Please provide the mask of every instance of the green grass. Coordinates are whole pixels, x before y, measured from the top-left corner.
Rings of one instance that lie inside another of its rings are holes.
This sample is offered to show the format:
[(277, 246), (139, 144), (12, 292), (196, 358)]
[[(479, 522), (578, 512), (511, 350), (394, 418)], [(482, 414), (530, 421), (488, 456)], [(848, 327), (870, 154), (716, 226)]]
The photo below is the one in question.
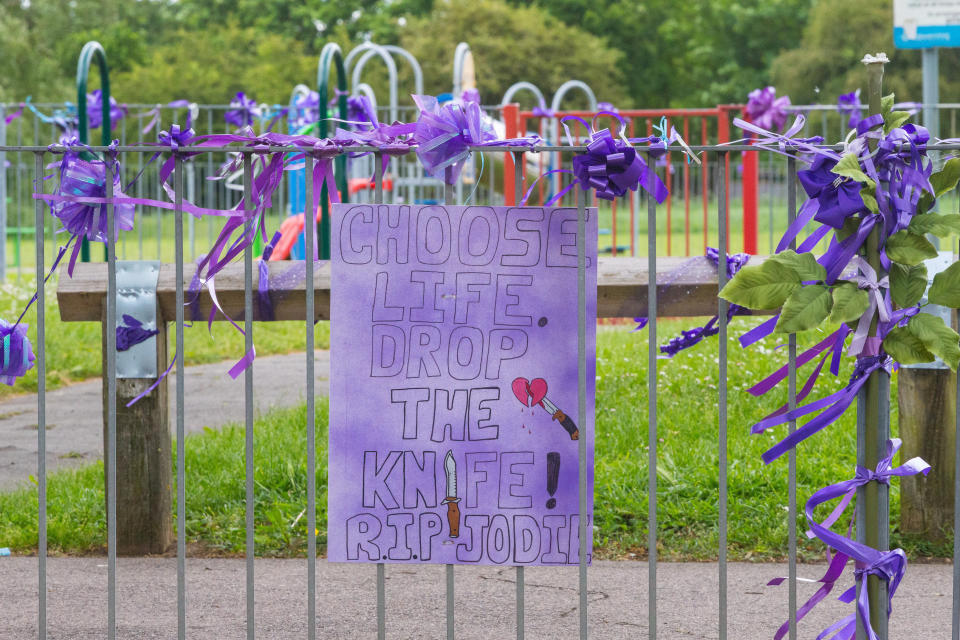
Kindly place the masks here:
[[(65, 384), (101, 375), (101, 323), (87, 322), (61, 322), (56, 300), (56, 277), (46, 284), (46, 340), (47, 388), (52, 389)], [(238, 359), (244, 354), (243, 336), (226, 322), (215, 322), (211, 334), (204, 323), (198, 323), (185, 330), (185, 361), (187, 365)], [(302, 322), (257, 323), (254, 333), (258, 356), (304, 350), (306, 339)], [(34, 293), (33, 279), (20, 285), (8, 284), (0, 286), (0, 318), (13, 323)], [(12, 387), (0, 384), (0, 398), (17, 393), (37, 391), (37, 370), (35, 366)], [(319, 348), (327, 348), (330, 327), (326, 322), (316, 324), (315, 339)], [(35, 308), (31, 308), (23, 319), (29, 326), (28, 336), (33, 345), (38, 344), (37, 339)], [(174, 341), (171, 329), (171, 359)]]
[[(663, 559), (706, 560), (717, 558), (718, 491), (717, 340), (713, 338), (672, 359), (658, 362), (658, 551)], [(598, 336), (596, 475), (595, 498), (598, 556), (646, 555), (647, 489), (647, 332), (630, 333), (625, 326), (603, 325)], [(784, 434), (784, 426), (762, 437), (749, 435), (750, 425), (785, 401), (785, 390), (778, 389), (758, 401), (744, 390), (785, 362), (786, 352), (771, 338), (745, 351), (734, 340), (755, 320), (739, 319), (731, 326), (729, 349), (729, 558), (751, 560), (782, 558), (787, 550), (787, 464), (784, 458), (765, 468), (759, 455)], [(266, 556), (300, 556), (306, 552), (306, 465), (305, 406), (269, 412), (255, 422), (256, 554)], [(187, 540), (200, 552), (234, 554), (244, 551), (244, 432), (239, 425), (188, 436), (186, 443)], [(53, 553), (102, 553), (105, 539), (102, 465), (98, 463), (78, 470), (54, 472), (48, 480), (49, 546)], [(815, 489), (853, 476), (855, 452), (855, 417), (852, 409), (834, 425), (800, 445), (798, 459), (798, 495), (800, 506)], [(36, 549), (37, 494), (34, 486), (0, 496), (0, 542), (20, 554)], [(321, 551), (326, 539), (326, 402), (320, 401), (317, 410), (317, 518)], [(903, 546), (911, 555), (950, 556), (951, 541), (936, 546), (901, 537), (898, 531), (899, 489), (895, 481), (891, 493), (892, 544)], [(815, 394), (819, 397), (844, 386), (852, 364), (846, 362), (839, 378), (822, 377)], [(657, 333), (664, 341), (696, 320), (660, 321)], [(800, 535), (801, 555), (809, 560), (820, 556), (822, 547)], [(819, 340), (818, 332), (800, 336), (801, 347)]]

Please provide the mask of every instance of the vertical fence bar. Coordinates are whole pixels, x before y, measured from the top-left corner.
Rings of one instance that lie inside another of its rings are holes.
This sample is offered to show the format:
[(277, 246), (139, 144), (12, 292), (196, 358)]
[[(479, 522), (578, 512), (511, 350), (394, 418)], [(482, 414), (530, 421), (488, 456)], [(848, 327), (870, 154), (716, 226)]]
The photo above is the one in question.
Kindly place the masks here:
[[(796, 447), (789, 449), (788, 460), (788, 602), (789, 640), (796, 640), (797, 636), (797, 503), (796, 495), (797, 467)], [(788, 408), (792, 411), (796, 406), (796, 373), (797, 339), (796, 334), (790, 334), (788, 338)], [(796, 159), (790, 155), (787, 164), (788, 228), (796, 220), (797, 206), (796, 173)], [(788, 422), (788, 432), (793, 433), (796, 429), (796, 419)], [(791, 249), (796, 249), (796, 240), (791, 241)]]
[[(576, 188), (577, 196), (578, 217), (577, 230), (578, 271), (577, 276), (578, 308), (578, 424), (587, 425), (586, 412), (586, 260), (585, 252), (586, 214), (586, 191)], [(589, 427), (584, 429), (578, 440), (579, 515), (578, 519), (579, 539), (579, 590), (580, 636), (581, 640), (588, 640), (588, 597), (587, 564), (588, 542), (592, 547), (592, 530), (588, 527), (587, 456), (587, 438), (591, 436), (593, 429)]]
[[(174, 247), (176, 292), (176, 347), (175, 354), (177, 370), (176, 375), (176, 421), (177, 463), (176, 474), (177, 496), (177, 579), (178, 640), (184, 640), (186, 635), (185, 516), (186, 505), (185, 494), (185, 386), (184, 353), (184, 291), (183, 287), (184, 271), (183, 236), (183, 157), (175, 151), (175, 243)], [(164, 318), (158, 318), (159, 322), (163, 322)]]
[[(727, 640), (727, 504), (727, 355), (727, 323), (728, 302), (719, 297), (719, 327), (718, 344), (719, 348), (718, 397), (718, 470), (719, 510), (718, 553), (719, 607), (718, 636), (720, 640)], [(718, 271), (718, 285), (721, 289), (727, 281), (728, 213), (728, 153), (724, 152), (722, 161), (718, 163), (720, 192), (718, 200), (718, 251), (720, 255)]]
[[(516, 566), (516, 627), (517, 640), (523, 640), (525, 633), (525, 567), (521, 566)], [(515, 202), (519, 204), (521, 201), (523, 188), (522, 181), (522, 166), (523, 154), (515, 151), (513, 155), (515, 175)]]
[(113, 197), (113, 166), (110, 157), (104, 155), (105, 173), (105, 195), (107, 199), (107, 236), (106, 240), (108, 271), (105, 330), (106, 334), (106, 357), (108, 393), (107, 400), (108, 421), (107, 426), (108, 433), (107, 452), (107, 494), (108, 594), (108, 640), (116, 640), (116, 563), (117, 541), (117, 497), (116, 424), (117, 420), (116, 401), (117, 394), (116, 383), (116, 263), (115, 240), (115, 207), (110, 201)]
[[(255, 634), (254, 569), (254, 509), (255, 505), (254, 488), (253, 373), (252, 363), (248, 363), (244, 373), (245, 427), (245, 466), (246, 486), (245, 503), (246, 599), (246, 633), (248, 640), (254, 640)], [(249, 354), (253, 348), (252, 331), (253, 312), (252, 279), (253, 264), (252, 243), (248, 243), (244, 250), (244, 323), (245, 353)], [(250, 152), (243, 152), (244, 189), (244, 204), (247, 209), (254, 207), (252, 193), (253, 174), (252, 157)], [(255, 224), (252, 219), (249, 224)]]
[[(656, 640), (657, 634), (657, 447), (657, 287), (656, 260), (657, 250), (656, 199), (648, 194), (646, 198), (648, 211), (647, 231), (648, 275), (648, 385), (648, 533), (647, 537), (648, 555), (648, 615), (650, 640)], [(648, 162), (653, 162), (653, 158), (648, 156)]]
[[(455, 599), (454, 564), (448, 564), (445, 566), (446, 582), (446, 634), (447, 640), (454, 640), (455, 634)], [(445, 204), (450, 204), (454, 202), (456, 198), (454, 186), (451, 183), (453, 176), (453, 171), (451, 167), (447, 167), (445, 171), (444, 192), (443, 200)], [(522, 161), (520, 170), (522, 175)]]
[[(377, 563), (376, 591), (377, 593), (377, 618), (378, 640), (385, 640), (385, 563)], [(375, 201), (378, 205), (383, 203), (383, 174), (382, 153), (376, 152), (374, 156)]]
[[(47, 640), (46, 584), (47, 534), (46, 489), (46, 459), (45, 378), (46, 374), (45, 361), (45, 301), (44, 278), (45, 264), (44, 243), (45, 239), (44, 228), (44, 202), (38, 198), (35, 202), (35, 268), (37, 287), (37, 320), (36, 333), (37, 337), (35, 365), (37, 369), (38, 397), (38, 458), (37, 465), (38, 495), (38, 640)], [(34, 158), (34, 187), (37, 192), (43, 192), (43, 152), (36, 152)], [(0, 172), (4, 170), (0, 165)]]
[[(954, 518), (953, 559), (952, 620), (952, 640), (960, 640), (960, 564), (957, 560), (960, 556), (960, 538), (957, 534), (960, 529), (960, 375), (957, 375), (955, 430), (954, 475)], [(955, 315), (957, 326), (960, 327), (960, 315)]]
[(313, 169), (314, 157), (305, 153), (304, 164), (305, 186), (304, 226), (306, 285), (306, 323), (305, 327), (306, 349), (306, 393), (307, 487), (307, 608), (308, 640), (315, 640), (316, 634), (316, 518), (316, 444), (314, 370), (315, 349), (314, 338), (315, 314), (314, 300), (315, 290), (314, 255), (316, 223), (316, 213), (313, 209), (314, 188)]

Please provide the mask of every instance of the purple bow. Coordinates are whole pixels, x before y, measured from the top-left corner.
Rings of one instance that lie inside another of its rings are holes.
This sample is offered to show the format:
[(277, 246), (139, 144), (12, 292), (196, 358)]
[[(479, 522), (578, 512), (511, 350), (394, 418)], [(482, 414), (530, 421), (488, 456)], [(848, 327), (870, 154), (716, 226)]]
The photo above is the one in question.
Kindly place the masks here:
[[(87, 94), (87, 112), (90, 129), (99, 128), (102, 124), (102, 91), (99, 89)], [(111, 95), (109, 103), (110, 107), (111, 130), (115, 129), (119, 121), (127, 115), (128, 111), (126, 105), (119, 105)]]
[(532, 147), (541, 141), (539, 136), (502, 140), (497, 139), (492, 122), (482, 111), (478, 103), (471, 101), (463, 102), (453, 101), (441, 105), (435, 97), (414, 95), (413, 99), (420, 111), (413, 135), (413, 141), (417, 143), (417, 154), (421, 163), (431, 176), (440, 177), (450, 184), (455, 184), (464, 165), (471, 153), (471, 147), (500, 145), (523, 147)]
[[(79, 153), (67, 150), (59, 162), (51, 163), (50, 167), (59, 167), (60, 181), (55, 195), (43, 197), (50, 202), (51, 214), (60, 220), (64, 229), (74, 237), (86, 237), (89, 241), (107, 242), (107, 211), (105, 178), (106, 172), (105, 160), (88, 160), (81, 158)], [(118, 201), (115, 205), (115, 242), (120, 232), (134, 229), (135, 206), (131, 203)], [(107, 158), (111, 165), (114, 199), (126, 198), (121, 186), (119, 163), (114, 159)], [(81, 244), (76, 242), (68, 267), (68, 275), (72, 275)], [(73, 139), (68, 144), (78, 145), (79, 141)]]
[(641, 186), (660, 203), (664, 202), (668, 194), (667, 188), (653, 170), (647, 165), (642, 156), (635, 148), (622, 138), (615, 138), (608, 129), (592, 132), (586, 152), (573, 157), (573, 172), (583, 191), (594, 189), (598, 198), (610, 200), (623, 196), (629, 191), (635, 191)]
[(605, 111), (613, 113), (619, 113), (619, 111), (612, 103), (608, 102), (597, 102), (597, 108), (598, 112)]
[(832, 172), (838, 161), (822, 156), (817, 156), (809, 169), (797, 171), (798, 178), (808, 197), (817, 201), (818, 205), (814, 220), (837, 229), (842, 228), (846, 219), (851, 216), (865, 213), (868, 211), (860, 195), (862, 183), (838, 175)]
[(238, 92), (229, 105), (231, 109), (225, 112), (225, 121), (229, 124), (238, 127), (251, 126), (254, 122), (261, 114), (256, 102), (253, 98), (248, 98), (244, 92)]
[(862, 106), (860, 99), (860, 88), (850, 93), (842, 94), (838, 97), (838, 104), (837, 109), (840, 114), (849, 116), (848, 123), (848, 128), (856, 128), (862, 118), (861, 110)]
[(0, 379), (11, 387), (17, 378), (21, 377), (33, 367), (35, 359), (27, 333), (28, 326), (21, 323), (11, 325), (0, 319), (0, 356)]
[(747, 114), (751, 121), (759, 127), (775, 131), (779, 131), (783, 128), (788, 116), (786, 109), (790, 104), (790, 98), (786, 96), (777, 97), (775, 88), (770, 85), (762, 89), (755, 89), (748, 94), (748, 102), (746, 108)]
[(136, 345), (141, 343), (158, 334), (158, 330), (149, 330), (144, 328), (142, 322), (134, 317), (123, 313), (122, 318), (123, 324), (116, 326), (116, 347), (117, 351), (125, 351)]
[[(816, 537), (836, 552), (825, 575), (818, 581), (824, 584), (795, 614), (798, 622), (833, 589), (849, 559), (853, 558), (856, 564), (855, 580), (863, 586), (857, 599), (855, 584), (838, 598), (847, 603), (857, 600), (857, 609), (869, 639), (876, 640), (877, 636), (870, 624), (870, 609), (867, 588), (862, 581), (866, 575), (875, 575), (888, 582), (888, 597), (887, 616), (890, 616), (892, 599), (904, 574), (907, 562), (903, 550), (879, 551), (850, 539), (849, 534), (845, 536), (833, 532), (829, 527), (840, 518), (859, 487), (873, 481), (889, 484), (891, 478), (929, 473), (930, 466), (918, 456), (895, 468), (892, 461), (902, 442), (895, 438), (887, 441), (885, 457), (879, 461), (875, 471), (859, 466), (853, 479), (831, 485), (817, 491), (806, 502), (805, 513), (810, 529), (808, 537)], [(818, 638), (830, 636), (835, 640), (850, 640), (855, 635), (857, 612), (838, 621), (823, 631)], [(823, 523), (813, 518), (816, 507), (838, 498), (842, 499)], [(775, 640), (783, 639), (789, 627), (789, 622), (785, 622), (775, 635)], [(784, 578), (776, 578), (768, 584), (781, 584)]]
[(319, 119), (319, 93), (311, 90), (308, 94), (299, 96), (294, 102), (293, 113), (293, 117), (291, 120), (292, 128), (297, 131), (318, 121)]

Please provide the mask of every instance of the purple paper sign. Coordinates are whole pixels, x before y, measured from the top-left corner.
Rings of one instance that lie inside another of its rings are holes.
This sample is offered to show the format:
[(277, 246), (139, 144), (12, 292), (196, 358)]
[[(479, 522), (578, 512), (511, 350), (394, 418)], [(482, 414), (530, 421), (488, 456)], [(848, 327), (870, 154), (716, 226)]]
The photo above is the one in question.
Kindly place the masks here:
[(592, 531), (596, 299), (597, 210), (586, 210), (586, 421), (578, 420), (577, 210), (573, 208), (342, 204), (333, 206), (331, 244), (331, 387), (329, 439), (328, 556), (330, 561), (534, 565), (577, 564), (579, 543), (578, 439), (585, 438), (587, 450), (588, 531)]

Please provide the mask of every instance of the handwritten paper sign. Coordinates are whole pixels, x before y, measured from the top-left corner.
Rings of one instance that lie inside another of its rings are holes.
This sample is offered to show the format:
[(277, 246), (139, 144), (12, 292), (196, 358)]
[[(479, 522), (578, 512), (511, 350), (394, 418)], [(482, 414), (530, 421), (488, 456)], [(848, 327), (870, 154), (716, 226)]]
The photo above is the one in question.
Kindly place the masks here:
[(331, 245), (331, 388), (329, 436), (328, 557), (331, 561), (537, 565), (577, 564), (579, 543), (578, 443), (584, 437), (587, 448), (588, 527), (592, 526), (597, 236), (596, 209), (586, 210), (586, 421), (578, 421), (577, 209), (571, 208), (341, 204), (333, 207)]

